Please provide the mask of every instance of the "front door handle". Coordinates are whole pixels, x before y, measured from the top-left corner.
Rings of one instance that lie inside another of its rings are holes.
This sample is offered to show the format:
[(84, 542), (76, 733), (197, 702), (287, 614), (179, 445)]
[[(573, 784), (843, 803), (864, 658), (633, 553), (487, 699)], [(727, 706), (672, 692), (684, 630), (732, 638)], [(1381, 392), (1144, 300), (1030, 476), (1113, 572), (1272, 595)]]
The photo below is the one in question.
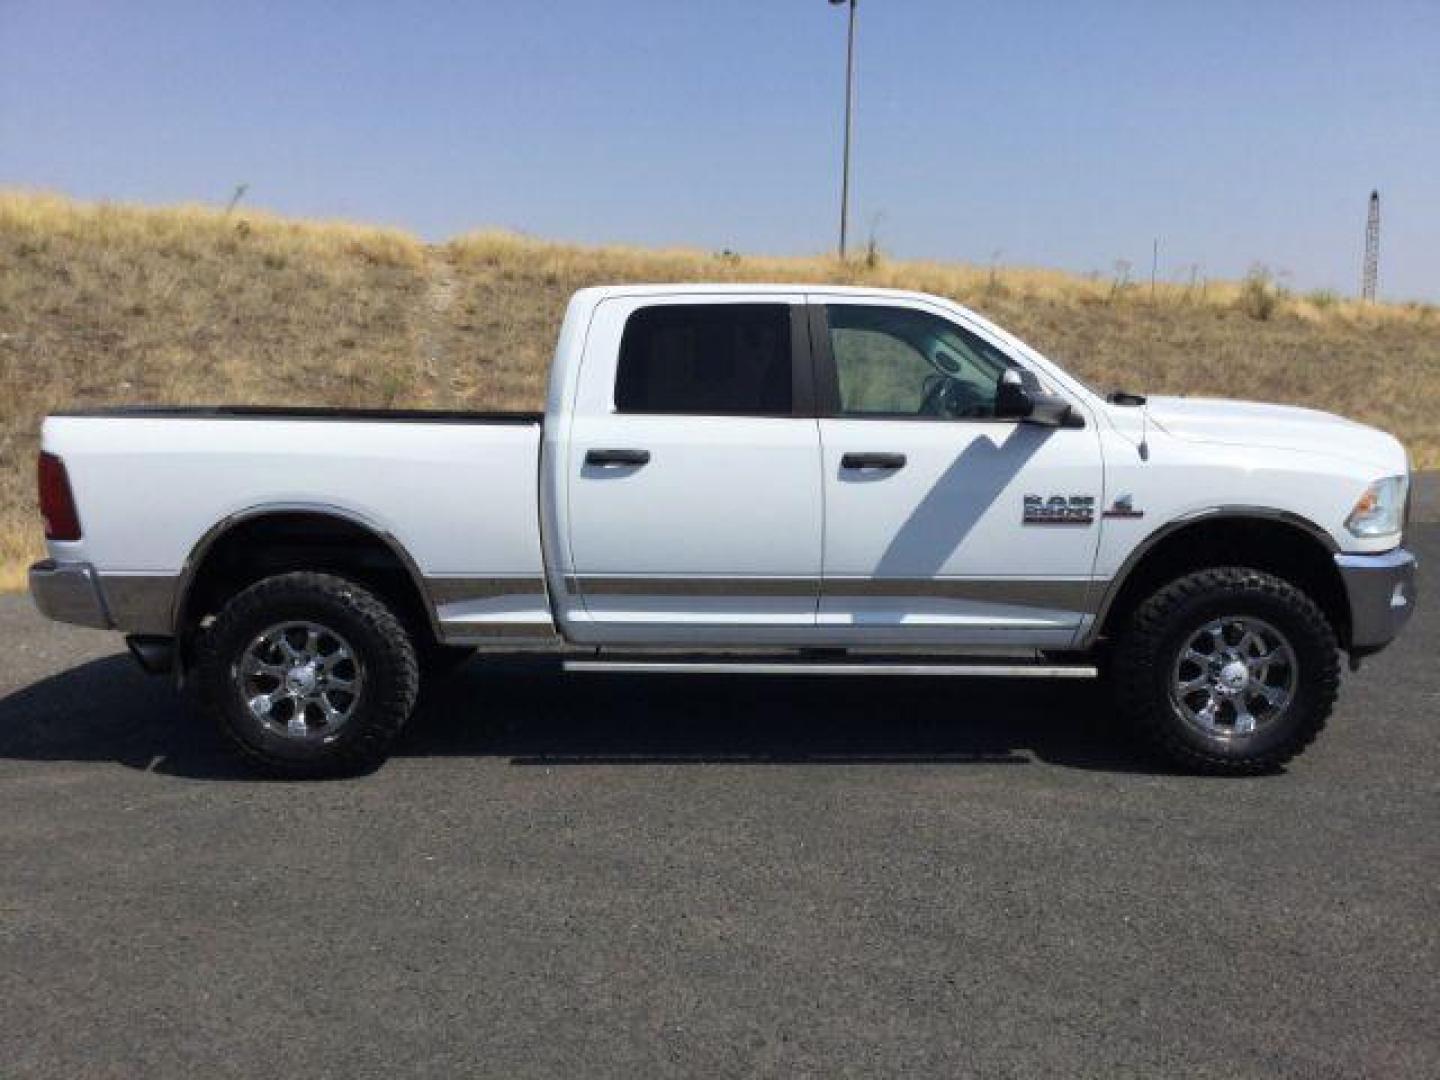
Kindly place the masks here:
[(587, 465), (605, 466), (642, 466), (649, 463), (651, 456), (649, 450), (630, 448), (613, 448), (611, 449), (589, 449), (584, 460)]
[(842, 469), (869, 469), (898, 470), (906, 464), (906, 456), (902, 453), (874, 452), (847, 452), (842, 455), (841, 464)]

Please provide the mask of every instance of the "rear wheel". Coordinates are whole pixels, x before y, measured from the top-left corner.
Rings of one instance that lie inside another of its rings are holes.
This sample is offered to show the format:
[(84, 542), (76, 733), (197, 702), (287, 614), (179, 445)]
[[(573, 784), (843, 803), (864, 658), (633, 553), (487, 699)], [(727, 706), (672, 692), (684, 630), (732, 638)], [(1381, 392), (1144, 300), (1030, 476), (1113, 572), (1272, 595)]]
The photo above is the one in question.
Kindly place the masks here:
[(1167, 759), (1187, 769), (1212, 773), (1247, 774), (1275, 769), (1303, 750), (1323, 728), (1337, 695), (1339, 679), (1338, 647), (1334, 631), (1316, 603), (1294, 586), (1270, 573), (1227, 566), (1193, 573), (1167, 584), (1139, 606), (1117, 645), (1114, 657), (1115, 688), (1121, 712), (1137, 732)]
[(301, 572), (266, 578), (238, 594), (226, 605), (204, 636), (197, 679), (205, 710), (246, 757), (265, 771), (296, 778), (365, 773), (381, 765), (414, 706), (419, 683), (415, 648), (399, 619), (381, 600), (357, 584), (331, 575)]

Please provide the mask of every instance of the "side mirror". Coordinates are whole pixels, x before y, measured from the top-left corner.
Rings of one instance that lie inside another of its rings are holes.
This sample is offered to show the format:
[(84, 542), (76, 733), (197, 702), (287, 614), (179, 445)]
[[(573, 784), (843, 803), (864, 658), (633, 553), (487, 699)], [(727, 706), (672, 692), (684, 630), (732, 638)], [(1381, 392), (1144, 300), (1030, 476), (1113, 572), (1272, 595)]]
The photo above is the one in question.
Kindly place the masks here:
[(1069, 402), (1059, 395), (1046, 393), (1033, 373), (1023, 369), (1011, 368), (1003, 372), (998, 383), (995, 411), (997, 418), (1015, 419), (1050, 427), (1075, 426), (1076, 417)]

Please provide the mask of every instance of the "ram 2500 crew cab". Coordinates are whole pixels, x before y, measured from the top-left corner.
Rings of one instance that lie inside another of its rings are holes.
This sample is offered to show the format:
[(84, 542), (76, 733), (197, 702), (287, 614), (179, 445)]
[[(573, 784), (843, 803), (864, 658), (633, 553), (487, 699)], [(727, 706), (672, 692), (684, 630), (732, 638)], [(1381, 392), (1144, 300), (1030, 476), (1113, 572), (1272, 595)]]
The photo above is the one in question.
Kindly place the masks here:
[(697, 286), (586, 288), (571, 299), (559, 337), (544, 416), (249, 409), (124, 409), (56, 414), (45, 421), (38, 477), (50, 557), (31, 569), (32, 596), (51, 618), (123, 631), (142, 664), (196, 681), (204, 708), (255, 763), (294, 776), (376, 767), (415, 704), (421, 675), (474, 648), (554, 650), (569, 669), (1106, 677), (1118, 710), (1146, 742), (1188, 768), (1229, 773), (1275, 768), (1319, 732), (1336, 698), (1342, 650), (1354, 660), (1386, 645), (1408, 618), (1415, 599), (1415, 560), (1402, 546), (1410, 472), (1404, 448), (1388, 434), (1316, 411), (1236, 402), (1099, 394), (1020, 341), (955, 303), (925, 295), (854, 288)]

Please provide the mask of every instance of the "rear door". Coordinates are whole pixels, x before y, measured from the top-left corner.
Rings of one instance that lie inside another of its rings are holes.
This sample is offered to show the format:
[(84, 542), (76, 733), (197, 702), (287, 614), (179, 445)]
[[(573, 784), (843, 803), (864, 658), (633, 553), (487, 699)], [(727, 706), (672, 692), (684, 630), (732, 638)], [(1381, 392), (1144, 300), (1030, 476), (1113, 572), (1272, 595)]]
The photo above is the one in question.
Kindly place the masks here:
[(813, 299), (812, 336), (816, 342), (816, 390), (824, 463), (826, 517), (819, 627), (858, 641), (906, 644), (1013, 644), (1060, 647), (1070, 644), (1090, 605), (1103, 466), (1095, 424), (1074, 428), (1046, 427), (995, 417), (996, 386), (1001, 373), (1018, 361), (949, 310), (916, 301), (845, 296)]
[(569, 569), (565, 581), (569, 632), (576, 640), (612, 643), (755, 643), (789, 640), (813, 631), (818, 600), (822, 523), (819, 434), (814, 414), (806, 307), (799, 295), (724, 294), (610, 297), (598, 305), (587, 336), (567, 447)]

